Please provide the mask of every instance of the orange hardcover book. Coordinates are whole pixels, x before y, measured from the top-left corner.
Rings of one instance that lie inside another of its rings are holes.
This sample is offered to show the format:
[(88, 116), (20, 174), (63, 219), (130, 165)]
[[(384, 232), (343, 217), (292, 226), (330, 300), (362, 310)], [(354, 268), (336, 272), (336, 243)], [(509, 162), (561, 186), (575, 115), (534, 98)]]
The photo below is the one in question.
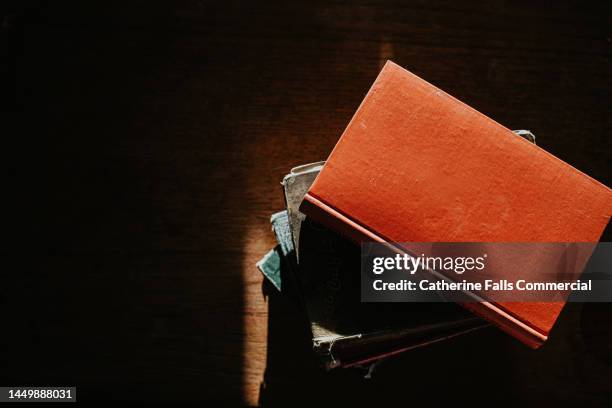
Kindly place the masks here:
[[(387, 62), (339, 140), (321, 172), (306, 195), (301, 210), (310, 217), (356, 241), (401, 242), (598, 242), (612, 212), (612, 193), (610, 189), (535, 145), (515, 136), (510, 130), (392, 62)], [(464, 305), (530, 346), (537, 347), (545, 341), (565, 302), (481, 302)]]

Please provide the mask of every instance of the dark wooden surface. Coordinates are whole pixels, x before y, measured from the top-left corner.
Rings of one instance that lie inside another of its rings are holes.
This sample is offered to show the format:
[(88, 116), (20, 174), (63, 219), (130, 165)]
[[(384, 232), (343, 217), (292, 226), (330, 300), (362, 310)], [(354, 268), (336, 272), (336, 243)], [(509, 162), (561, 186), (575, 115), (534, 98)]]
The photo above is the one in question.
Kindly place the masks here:
[(612, 368), (612, 309), (606, 304), (567, 307), (549, 343), (535, 353), (495, 330), (415, 352), (382, 365), (370, 382), (354, 371), (326, 374), (317, 370), (309, 353), (307, 335), (295, 305), (263, 284), (254, 264), (274, 243), (268, 223), (269, 214), (284, 207), (278, 181), (293, 165), (325, 159), (385, 60), (391, 59), (509, 127), (531, 129), (538, 137), (539, 145), (609, 186), (612, 25), (608, 6), (575, 3), (418, 1), (260, 2), (10, 2), (2, 6), (2, 22), (2, 98), (5, 219), (0, 294), (2, 324), (0, 385), (77, 385), (81, 401), (216, 402), (246, 405), (346, 401), (355, 404), (382, 401), (471, 403), (535, 402), (609, 403)]

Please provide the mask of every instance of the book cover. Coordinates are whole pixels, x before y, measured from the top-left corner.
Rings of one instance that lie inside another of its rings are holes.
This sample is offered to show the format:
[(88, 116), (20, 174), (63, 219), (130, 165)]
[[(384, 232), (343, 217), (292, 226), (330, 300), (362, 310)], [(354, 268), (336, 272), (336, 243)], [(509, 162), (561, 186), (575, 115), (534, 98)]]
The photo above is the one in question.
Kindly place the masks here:
[[(612, 209), (612, 194), (610, 189), (526, 140), (517, 137), (508, 129), (392, 62), (387, 62), (347, 127), (316, 180), (306, 195), (301, 208), (305, 214), (356, 241), (403, 242), (597, 242), (608, 222)], [(532, 347), (537, 347), (546, 339), (563, 306), (563, 302), (532, 303), (510, 302), (503, 303), (481, 302), (466, 306)]]
[[(315, 223), (299, 211), (299, 206), (308, 189), (321, 169), (322, 163), (295, 167), (283, 180), (288, 218), (277, 214), (272, 217), (273, 229), (281, 247), (287, 248), (287, 263), (293, 270), (302, 301), (310, 323), (314, 350), (322, 359), (327, 368), (344, 367), (366, 364), (394, 354), (444, 340), (488, 326), (486, 322), (474, 316), (456, 305), (440, 303), (435, 305), (362, 303), (360, 299), (360, 281), (359, 277), (360, 259), (359, 248), (336, 233)], [(289, 225), (295, 242), (299, 244), (299, 258), (295, 258), (295, 251), (286, 232)]]

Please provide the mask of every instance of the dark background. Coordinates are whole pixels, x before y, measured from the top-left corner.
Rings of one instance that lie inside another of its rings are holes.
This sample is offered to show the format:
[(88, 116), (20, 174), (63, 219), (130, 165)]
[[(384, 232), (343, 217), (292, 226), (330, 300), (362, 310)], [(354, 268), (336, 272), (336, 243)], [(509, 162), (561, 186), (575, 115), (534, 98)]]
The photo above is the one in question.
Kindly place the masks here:
[(216, 401), (231, 404), (359, 404), (386, 401), (468, 404), (540, 403), (605, 404), (612, 399), (612, 309), (609, 304), (568, 305), (546, 346), (534, 352), (494, 329), (414, 352), (381, 365), (368, 382), (356, 371), (321, 373), (310, 355), (307, 330), (295, 304), (264, 285), (254, 263), (275, 243), (269, 229), (269, 214), (284, 207), (279, 182), (293, 165), (325, 159), (386, 59), (393, 60), (510, 128), (532, 129), (540, 146), (610, 186), (612, 13), (602, 4), (519, 1), (465, 2), (454, 1), (218, 2), (31, 2), (2, 2), (1, 10), (2, 158), (3, 239), (0, 283), (0, 385), (76, 385), (80, 402), (129, 400), (155, 403)]

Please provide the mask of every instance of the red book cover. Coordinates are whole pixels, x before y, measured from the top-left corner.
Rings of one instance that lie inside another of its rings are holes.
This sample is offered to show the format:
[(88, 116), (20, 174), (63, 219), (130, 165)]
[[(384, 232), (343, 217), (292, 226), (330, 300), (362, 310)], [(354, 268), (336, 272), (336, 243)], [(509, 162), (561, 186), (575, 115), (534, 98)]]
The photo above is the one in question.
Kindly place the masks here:
[[(392, 62), (387, 62), (349, 124), (305, 198), (301, 209), (307, 215), (356, 241), (419, 242), (598, 242), (612, 212), (612, 193), (610, 189), (540, 148), (514, 135), (510, 130)], [(464, 305), (530, 346), (537, 347), (546, 339), (563, 306), (563, 302), (534, 303), (516, 302), (483, 302)]]

